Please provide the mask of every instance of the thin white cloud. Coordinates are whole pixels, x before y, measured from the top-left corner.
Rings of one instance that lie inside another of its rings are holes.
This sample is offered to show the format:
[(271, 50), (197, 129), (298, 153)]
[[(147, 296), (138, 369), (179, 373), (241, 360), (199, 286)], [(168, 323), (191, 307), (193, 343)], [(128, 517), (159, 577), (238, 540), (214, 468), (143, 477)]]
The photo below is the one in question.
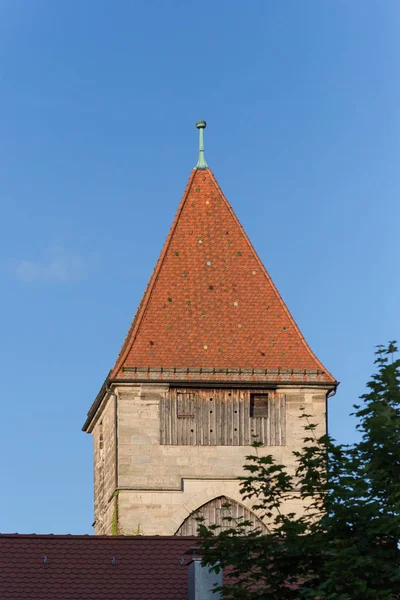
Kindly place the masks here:
[(18, 280), (25, 282), (34, 282), (41, 281), (45, 282), (64, 283), (75, 282), (81, 280), (85, 274), (84, 264), (79, 256), (68, 256), (64, 251), (58, 250), (55, 256), (51, 258), (48, 262), (40, 262), (24, 260), (20, 261), (16, 268), (16, 276)]

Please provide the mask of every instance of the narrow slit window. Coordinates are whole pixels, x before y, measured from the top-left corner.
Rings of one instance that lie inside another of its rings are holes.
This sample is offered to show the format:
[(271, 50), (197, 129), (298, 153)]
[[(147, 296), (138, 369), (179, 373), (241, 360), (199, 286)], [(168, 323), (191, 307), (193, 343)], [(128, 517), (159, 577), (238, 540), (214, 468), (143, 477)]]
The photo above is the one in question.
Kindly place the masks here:
[(251, 394), (250, 401), (250, 417), (255, 418), (268, 418), (268, 394), (259, 395)]

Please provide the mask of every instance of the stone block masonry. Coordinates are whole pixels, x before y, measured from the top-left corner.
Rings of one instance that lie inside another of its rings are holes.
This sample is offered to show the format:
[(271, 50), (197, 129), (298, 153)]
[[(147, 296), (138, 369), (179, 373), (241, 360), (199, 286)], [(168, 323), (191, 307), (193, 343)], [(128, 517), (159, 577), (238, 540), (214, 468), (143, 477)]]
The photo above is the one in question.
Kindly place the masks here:
[[(106, 394), (92, 426), (94, 441), (95, 517), (95, 534), (123, 533), (129, 535), (139, 534), (152, 535), (173, 535), (192, 512), (218, 497), (225, 496), (251, 509), (251, 502), (242, 501), (237, 478), (242, 475), (246, 456), (254, 451), (250, 445), (219, 445), (208, 440), (207, 445), (183, 445), (162, 443), (160, 408), (165, 399), (171, 397), (171, 388), (169, 384), (150, 383), (146, 384), (114, 384)], [(273, 454), (277, 461), (294, 468), (293, 450), (301, 447), (304, 434), (303, 423), (299, 418), (303, 406), (318, 425), (318, 434), (325, 433), (326, 413), (326, 387), (286, 386), (272, 391), (285, 397), (285, 444), (264, 446), (259, 449), (260, 454)], [(294, 501), (288, 509), (302, 511), (304, 507)], [(240, 389), (242, 398), (250, 394), (251, 389)], [(230, 393), (235, 394), (238, 388), (232, 388)], [(196, 393), (201, 395), (201, 389), (196, 389)]]

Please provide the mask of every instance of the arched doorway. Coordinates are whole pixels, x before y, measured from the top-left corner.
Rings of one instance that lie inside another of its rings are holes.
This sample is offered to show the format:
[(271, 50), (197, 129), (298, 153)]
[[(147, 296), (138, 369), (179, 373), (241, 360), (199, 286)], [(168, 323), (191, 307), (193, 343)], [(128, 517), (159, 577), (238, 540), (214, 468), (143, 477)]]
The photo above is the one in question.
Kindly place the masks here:
[[(197, 536), (199, 524), (197, 519), (203, 516), (205, 525), (211, 525), (213, 524), (220, 525), (219, 531), (228, 529), (232, 527), (233, 523), (229, 521), (225, 521), (224, 518), (230, 516), (236, 519), (240, 519), (243, 521), (250, 521), (251, 524), (246, 531), (250, 531), (256, 529), (260, 529), (262, 533), (267, 533), (268, 529), (260, 519), (251, 511), (241, 504), (224, 496), (220, 496), (203, 505), (186, 518), (174, 535), (181, 536)], [(230, 504), (230, 508), (225, 507), (226, 504)]]

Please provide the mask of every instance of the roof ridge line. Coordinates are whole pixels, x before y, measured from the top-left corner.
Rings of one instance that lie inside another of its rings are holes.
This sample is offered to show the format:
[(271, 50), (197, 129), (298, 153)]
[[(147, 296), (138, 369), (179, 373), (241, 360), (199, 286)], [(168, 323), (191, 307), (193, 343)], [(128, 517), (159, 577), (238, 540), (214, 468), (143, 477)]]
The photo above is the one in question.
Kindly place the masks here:
[(262, 271), (266, 277), (279, 302), (284, 310), (299, 336), (303, 344), (311, 356), (320, 366), (323, 371), (334, 380), (335, 379), (330, 372), (326, 369), (322, 363), (317, 357), (308, 344), (300, 330), (294, 318), (291, 314), (288, 308), (273, 281), (266, 268), (258, 255), (258, 254), (229, 202), (225, 196), (214, 175), (211, 169), (208, 168), (212, 181), (226, 203), (231, 214), (238, 226), (246, 242), (257, 261)]
[(179, 219), (188, 196), (195, 175), (198, 169), (195, 167), (192, 171), (185, 189), (179, 206), (157, 262), (152, 274), (143, 298), (142, 305), (133, 320), (127, 334), (126, 338), (127, 342), (125, 347), (118, 357), (110, 377), (115, 377), (123, 364), (131, 349), (139, 331), (146, 309), (166, 255)]

